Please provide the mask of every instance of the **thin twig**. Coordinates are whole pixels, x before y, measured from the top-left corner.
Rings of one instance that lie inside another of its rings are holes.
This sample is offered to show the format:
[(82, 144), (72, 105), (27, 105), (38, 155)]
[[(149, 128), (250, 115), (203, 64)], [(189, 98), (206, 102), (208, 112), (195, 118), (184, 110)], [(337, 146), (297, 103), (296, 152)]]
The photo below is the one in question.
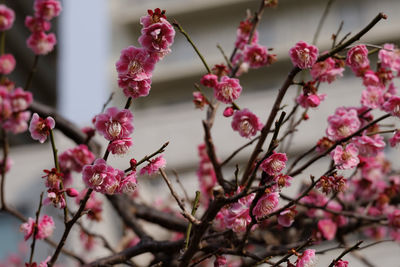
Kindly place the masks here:
[(320, 18), (317, 28), (313, 37), (312, 44), (317, 45), (318, 38), (321, 30), (329, 12), (330, 8), (334, 1), (335, 0), (328, 0), (323, 13)]
[(217, 47), (221, 53), (225, 60), (225, 61), (229, 68), (230, 69), (232, 70), (233, 67), (230, 61), (226, 55), (223, 49), (220, 45), (221, 44), (217, 44)]
[(40, 195), (40, 199), (38, 208), (36, 212), (36, 218), (34, 226), (34, 229), (32, 237), (31, 250), (29, 261), (30, 266), (32, 263), (33, 258), (34, 254), (35, 247), (36, 241), (36, 236), (38, 232), (38, 230), (39, 218), (42, 205), (43, 193), (43, 191)]
[[(169, 142), (167, 142), (163, 144), (158, 150), (147, 156), (147, 155), (137, 162), (135, 168), (143, 163), (148, 161), (155, 156), (159, 154), (164, 152), (166, 147), (169, 145)], [(124, 170), (125, 173), (130, 171), (132, 170), (132, 166)]]
[[(196, 191), (196, 193), (192, 209), (191, 215), (194, 217), (197, 211), (199, 203), (200, 197), (200, 191)], [(186, 236), (184, 243), (184, 249), (186, 250), (188, 248), (189, 242), (192, 226), (193, 224), (190, 222), (187, 229)]]
[(358, 241), (356, 244), (351, 247), (348, 248), (343, 251), (336, 259), (332, 261), (330, 265), (327, 267), (333, 267), (337, 261), (338, 262), (341, 259), (347, 254), (350, 252), (354, 251), (352, 250), (356, 250), (358, 249), (360, 244), (364, 242), (362, 241)]
[(30, 89), (33, 79), (33, 77), (37, 70), (37, 67), (39, 59), (39, 55), (35, 55), (33, 63), (27, 79), (27, 80), (25, 84), (24, 90), (27, 91)]

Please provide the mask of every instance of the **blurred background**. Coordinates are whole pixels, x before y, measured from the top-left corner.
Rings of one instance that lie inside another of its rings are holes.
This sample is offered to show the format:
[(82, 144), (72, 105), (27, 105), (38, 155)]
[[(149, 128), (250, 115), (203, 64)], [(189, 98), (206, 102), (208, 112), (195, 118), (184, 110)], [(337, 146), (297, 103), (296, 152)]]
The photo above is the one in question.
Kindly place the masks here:
[[(115, 65), (122, 49), (130, 45), (137, 45), (141, 27), (138, 19), (147, 13), (147, 9), (161, 8), (167, 10), (167, 19), (176, 19), (189, 34), (210, 65), (223, 63), (224, 59), (215, 45), (220, 45), (229, 56), (232, 51), (239, 22), (245, 18), (248, 10), (253, 13), (259, 6), (258, 0), (80, 0), (62, 1), (63, 9), (60, 17), (54, 21), (52, 29), (57, 34), (58, 42), (56, 50), (46, 57), (40, 57), (38, 71), (34, 77), (32, 91), (36, 100), (55, 107), (59, 112), (82, 127), (90, 125), (92, 117), (99, 113), (107, 98), (114, 92), (112, 104), (121, 107), (125, 101), (121, 90), (117, 88), (117, 76)], [(150, 96), (133, 102), (134, 123), (133, 148), (125, 157), (111, 157), (110, 161), (115, 167), (126, 168), (131, 157), (139, 159), (157, 150), (166, 141), (171, 142), (165, 154), (168, 170), (176, 170), (189, 193), (193, 193), (197, 183), (195, 174), (198, 162), (197, 149), (203, 138), (201, 119), (205, 118), (205, 111), (195, 110), (192, 101), (193, 84), (198, 83), (205, 70), (197, 56), (184, 37), (177, 33), (171, 53), (156, 66)], [(269, 67), (253, 70), (241, 76), (242, 95), (238, 102), (239, 106), (249, 108), (265, 121), (278, 89), (292, 66), (287, 52), (299, 39), (311, 43), (327, 0), (280, 0), (276, 9), (266, 9), (259, 27), (259, 43), (273, 49), (273, 53), (277, 54), (278, 62)], [(343, 20), (343, 27), (339, 39), (349, 32), (356, 33), (367, 24), (380, 12), (387, 14), (389, 19), (380, 23), (361, 39), (362, 43), (380, 45), (387, 42), (400, 44), (400, 0), (335, 0), (332, 4), (316, 44), (321, 52), (330, 49), (332, 36)], [(11, 155), (15, 167), (7, 174), (6, 187), (7, 202), (12, 203), (27, 216), (33, 217), (43, 187), (42, 170), (51, 168), (52, 157), (49, 143), (42, 145), (30, 141), (29, 135), (25, 133), (12, 140)], [(343, 78), (332, 84), (323, 84), (319, 90), (328, 96), (321, 108), (309, 112), (310, 120), (300, 127), (289, 152), (293, 155), (309, 148), (325, 133), (326, 119), (338, 105), (357, 105), (363, 88), (361, 80), (353, 78), (348, 69)], [(33, 54), (26, 48), (25, 41), (29, 34), (23, 23), (26, 15), (32, 14), (33, 1), (4, 1), (7, 5), (15, 10), (17, 19), (6, 38), (6, 51), (15, 55), (18, 65), (11, 77), (19, 87), (23, 85), (33, 62)], [(231, 131), (230, 120), (221, 116), (222, 108), (218, 113), (213, 135), (219, 158), (224, 159), (236, 148), (248, 141)], [(0, 259), (4, 259), (8, 253), (17, 251), (18, 242), (24, 237), (18, 231), (19, 222), (0, 213)], [(396, 266), (394, 259), (399, 248), (390, 244), (382, 244), (367, 252), (371, 262), (380, 258), (383, 249), (388, 266)], [(56, 139), (60, 152), (75, 145), (58, 132)], [(140, 181), (144, 196), (151, 191), (147, 185), (164, 186), (159, 179)], [(119, 234), (110, 226), (120, 221), (107, 220), (103, 226), (115, 243)], [(293, 86), (284, 102), (290, 111), (296, 90)], [(232, 165), (244, 163), (248, 149), (232, 161)], [(321, 172), (318, 168), (307, 170), (300, 179), (306, 179), (310, 173)], [(53, 250), (43, 245), (41, 251), (43, 258)], [(58, 232), (63, 228), (62, 224), (57, 224)], [(354, 259), (354, 266), (362, 266)], [(50, 213), (55, 211), (50, 208), (45, 211)]]

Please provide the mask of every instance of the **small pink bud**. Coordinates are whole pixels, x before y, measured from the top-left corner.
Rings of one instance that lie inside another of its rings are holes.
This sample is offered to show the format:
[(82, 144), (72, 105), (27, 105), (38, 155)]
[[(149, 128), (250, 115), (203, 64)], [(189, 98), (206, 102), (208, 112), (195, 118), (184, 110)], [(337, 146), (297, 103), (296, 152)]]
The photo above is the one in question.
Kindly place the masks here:
[(224, 109), (223, 115), (226, 117), (231, 117), (234, 113), (234, 109), (232, 107), (228, 107)]
[(76, 189), (72, 188), (68, 188), (67, 187), (66, 192), (69, 197), (75, 197), (79, 195), (79, 193)]
[(136, 167), (137, 163), (136, 159), (132, 158), (130, 161), (130, 165), (132, 170), (136, 170)]

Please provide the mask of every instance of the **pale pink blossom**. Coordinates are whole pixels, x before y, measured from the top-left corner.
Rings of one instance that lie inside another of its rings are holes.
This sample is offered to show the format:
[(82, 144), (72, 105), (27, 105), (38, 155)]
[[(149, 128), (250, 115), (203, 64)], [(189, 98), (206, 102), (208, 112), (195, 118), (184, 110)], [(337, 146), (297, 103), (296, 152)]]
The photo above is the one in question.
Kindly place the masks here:
[(337, 166), (337, 168), (341, 170), (350, 169), (356, 167), (359, 163), (360, 162), (358, 157), (359, 151), (356, 145), (352, 143), (350, 143), (344, 148), (340, 145), (336, 146), (336, 148), (331, 152), (331, 156)]
[[(44, 239), (52, 235), (53, 232), (55, 227), (54, 222), (51, 216), (45, 215), (38, 221), (38, 228), (37, 232), (35, 236), (35, 239)], [(29, 239), (33, 234), (35, 225), (35, 220), (32, 218), (28, 218), (28, 222), (24, 223), (20, 226), (20, 231), (24, 233), (24, 237), (25, 241)]]
[(257, 134), (258, 131), (262, 129), (263, 125), (258, 117), (253, 113), (249, 110), (245, 108), (245, 109), (240, 110), (235, 112), (233, 118), (231, 125), (234, 131), (238, 131), (241, 136), (244, 137), (249, 138)]
[(153, 53), (157, 53), (157, 55), (161, 58), (170, 51), (170, 47), (174, 40), (175, 35), (175, 31), (173, 27), (167, 20), (165, 20), (152, 24), (146, 27), (141, 30), (142, 35), (139, 38), (139, 42), (143, 47), (145, 49)]
[(277, 217), (278, 224), (284, 227), (289, 227), (293, 224), (295, 216), (297, 213), (297, 211), (293, 208), (289, 209), (287, 209), (279, 213), (278, 218)]
[(30, 92), (25, 91), (21, 88), (19, 87), (15, 89), (9, 94), (9, 95), (11, 106), (13, 112), (18, 112), (26, 110), (31, 104), (33, 101), (32, 93)]
[(356, 144), (359, 150), (359, 154), (363, 156), (369, 157), (377, 155), (379, 152), (383, 150), (386, 144), (385, 144), (383, 136), (377, 134), (370, 136), (363, 134), (362, 136), (358, 136), (353, 138), (353, 143)]
[(61, 5), (59, 1), (57, 0), (35, 0), (34, 6), (35, 14), (36, 17), (41, 17), (47, 20), (50, 20), (59, 15), (61, 11)]
[(108, 140), (112, 141), (117, 139), (126, 138), (132, 133), (134, 129), (132, 121), (133, 121), (133, 115), (130, 110), (126, 109), (120, 110), (116, 107), (112, 107), (107, 109), (104, 113), (100, 114), (95, 117), (95, 126), (96, 130)]
[(356, 75), (360, 75), (362, 73), (360, 73), (362, 69), (368, 69), (370, 63), (368, 57), (368, 50), (365, 45), (358, 45), (353, 47), (348, 51), (346, 59), (346, 64), (351, 67), (351, 68)]
[(129, 137), (126, 138), (116, 139), (109, 144), (107, 149), (113, 154), (123, 155), (123, 154), (127, 153), (127, 152), (132, 145), (133, 143), (131, 138)]
[(0, 74), (5, 74), (5, 75), (9, 74), (14, 70), (16, 63), (14, 56), (11, 54), (4, 54), (0, 56)]
[(330, 219), (323, 219), (318, 221), (318, 229), (322, 234), (323, 237), (327, 240), (331, 240), (335, 237), (337, 229), (337, 225)]
[(206, 74), (201, 78), (200, 83), (203, 85), (207, 87), (213, 88), (217, 85), (218, 81), (218, 76), (217, 76), (214, 74)]
[(291, 59), (294, 66), (296, 66), (301, 69), (305, 69), (310, 68), (315, 64), (318, 58), (318, 48), (303, 41), (299, 41), (296, 45), (289, 50), (289, 54)]
[(393, 136), (389, 139), (389, 142), (391, 147), (395, 147), (399, 142), (400, 144), (400, 131), (398, 130), (397, 129)]
[(356, 132), (360, 128), (361, 124), (360, 119), (359, 121), (357, 110), (353, 108), (348, 109), (343, 107), (336, 108), (335, 114), (328, 117), (328, 128), (326, 129), (326, 133), (329, 139), (333, 141), (336, 141), (346, 137)]
[(25, 26), (32, 32), (38, 32), (45, 31), (49, 31), (51, 27), (51, 23), (43, 18), (41, 17), (37, 17), (27, 16), (25, 19)]
[(321, 101), (325, 100), (326, 94), (319, 94), (321, 95), (315, 94), (309, 94), (307, 95), (303, 93), (296, 98), (296, 102), (302, 106), (304, 108), (310, 108), (308, 107), (314, 108), (319, 106)]
[(277, 174), (280, 172), (286, 167), (287, 157), (285, 153), (276, 153), (274, 150), (273, 154), (263, 161), (260, 166), (263, 171), (272, 176)]
[(124, 76), (120, 75), (118, 79), (118, 83), (119, 87), (123, 89), (123, 92), (126, 97), (131, 97), (135, 99), (139, 97), (144, 97), (148, 95), (150, 91), (151, 87), (151, 79), (146, 79), (138, 81), (128, 77), (129, 76)]
[(137, 186), (137, 176), (136, 171), (132, 171), (122, 179), (119, 184), (118, 192), (120, 193), (131, 194), (136, 190)]
[(380, 50), (378, 56), (380, 61), (381, 67), (390, 69), (391, 70), (399, 72), (400, 70), (400, 50), (396, 48), (395, 48), (394, 44), (384, 44), (383, 49)]
[(318, 260), (315, 254), (315, 250), (313, 249), (307, 249), (299, 256), (296, 263), (296, 267), (313, 267), (317, 266), (317, 262)]
[(264, 217), (269, 214), (275, 210), (279, 203), (279, 193), (277, 192), (273, 192), (271, 193), (267, 193), (262, 196), (258, 201), (253, 210), (253, 214), (257, 217), (255, 218), (260, 218)]
[(33, 32), (27, 40), (27, 46), (37, 55), (46, 55), (52, 51), (53, 51), (54, 47), (57, 41), (56, 42), (56, 37), (53, 33), (47, 34), (45, 32), (42, 31), (38, 32)]
[(53, 118), (51, 117), (47, 117), (46, 119), (40, 118), (38, 114), (34, 113), (31, 120), (29, 127), (29, 131), (30, 131), (32, 139), (37, 140), (41, 143), (44, 143), (49, 135), (50, 134), (50, 130), (54, 128), (55, 126), (55, 122)]
[(361, 102), (362, 105), (367, 107), (373, 109), (379, 108), (384, 102), (383, 92), (382, 88), (374, 86), (369, 86), (364, 90), (362, 91)]
[(392, 97), (393, 95), (397, 95), (397, 89), (393, 82), (392, 81), (389, 85), (387, 90), (384, 95), (384, 100), (386, 101)]
[(399, 117), (400, 117), (400, 97), (395, 95), (393, 95), (382, 105), (382, 109), (387, 112), (394, 116)]
[(129, 46), (121, 51), (120, 59), (116, 63), (116, 67), (119, 77), (125, 84), (127, 79), (138, 81), (146, 80), (151, 78), (154, 67), (156, 63), (155, 59), (143, 48), (138, 48), (134, 46)]
[(244, 62), (248, 63), (251, 68), (259, 68), (263, 66), (268, 65), (268, 51), (266, 47), (258, 44), (253, 44), (249, 45), (244, 46), (243, 57)]
[(16, 112), (12, 113), (10, 117), (3, 123), (2, 127), (6, 130), (11, 132), (15, 134), (25, 132), (28, 128), (27, 120), (28, 121), (29, 119), (31, 114), (28, 110), (23, 112)]
[(0, 31), (4, 31), (10, 29), (13, 25), (15, 18), (15, 12), (11, 9), (6, 6), (7, 5), (1, 4), (0, 7)]
[(313, 79), (322, 82), (326, 82), (330, 83), (334, 81), (337, 77), (339, 77), (343, 76), (343, 74), (344, 68), (336, 65), (338, 65), (334, 59), (330, 58), (329, 58), (324, 61), (318, 62), (316, 62), (313, 66), (312, 64), (312, 68), (310, 72)]
[(240, 85), (239, 80), (235, 78), (230, 78), (227, 76), (223, 76), (220, 82), (215, 86), (214, 91), (214, 95), (216, 99), (224, 103), (229, 104), (236, 100), (240, 95), (242, 88)]
[(147, 165), (140, 170), (140, 175), (143, 175), (147, 173), (148, 175), (152, 175), (156, 173), (157, 173), (160, 168), (165, 168), (166, 164), (166, 160), (164, 159), (163, 155), (161, 155), (156, 158), (149, 161), (148, 165)]

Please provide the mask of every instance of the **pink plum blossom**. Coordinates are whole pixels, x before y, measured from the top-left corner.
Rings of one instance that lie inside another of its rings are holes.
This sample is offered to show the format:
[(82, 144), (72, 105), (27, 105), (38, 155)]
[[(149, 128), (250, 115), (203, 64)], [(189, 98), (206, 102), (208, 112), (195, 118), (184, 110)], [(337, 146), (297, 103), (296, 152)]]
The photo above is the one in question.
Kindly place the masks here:
[(389, 142), (391, 147), (395, 147), (399, 142), (400, 144), (400, 131), (398, 130), (397, 129), (393, 136), (389, 139)]
[(296, 102), (301, 106), (304, 108), (310, 108), (308, 107), (314, 108), (319, 106), (321, 101), (323, 101), (325, 98), (326, 94), (319, 94), (321, 95), (315, 94), (310, 94), (306, 95), (303, 93), (296, 98)]
[(399, 72), (400, 70), (400, 50), (396, 48), (395, 48), (394, 44), (384, 44), (383, 49), (380, 50), (378, 56), (380, 61), (381, 67), (389, 69), (395, 71)]
[(348, 51), (346, 59), (346, 64), (351, 67), (351, 68), (356, 75), (360, 75), (360, 71), (363, 69), (368, 69), (370, 63), (368, 57), (368, 50), (365, 45), (358, 45), (353, 47)]
[(223, 76), (220, 82), (215, 86), (214, 91), (214, 95), (216, 99), (224, 103), (229, 104), (236, 100), (240, 95), (242, 88), (239, 83), (239, 80), (235, 78), (230, 78), (227, 76)]
[(41, 17), (47, 20), (50, 20), (59, 15), (61, 11), (61, 5), (59, 1), (57, 0), (35, 0), (34, 6), (35, 14), (36, 17)]
[(233, 107), (226, 107), (223, 112), (223, 116), (226, 117), (232, 117), (230, 116), (234, 115), (234, 114), (235, 111)]
[(136, 190), (137, 186), (137, 176), (136, 171), (132, 171), (127, 175), (120, 181), (119, 186), (117, 190), (118, 193), (122, 193), (129, 194), (133, 193)]
[(318, 58), (318, 48), (303, 41), (299, 41), (296, 45), (289, 50), (289, 54), (292, 61), (293, 65), (299, 67), (297, 68), (304, 69), (311, 68), (316, 62)]
[(254, 44), (250, 45), (246, 45), (243, 52), (243, 58), (244, 62), (248, 63), (251, 68), (259, 68), (268, 64), (268, 53), (267, 48), (258, 44)]
[(210, 88), (214, 88), (217, 85), (218, 81), (218, 76), (217, 76), (214, 74), (206, 74), (201, 78), (200, 83), (205, 86)]
[[(216, 185), (217, 181), (215, 172), (212, 164), (210, 161), (206, 151), (206, 147), (205, 144), (202, 144), (198, 146), (198, 154), (200, 158), (200, 162), (196, 173), (198, 178), (199, 183), (202, 194), (205, 196), (211, 197), (212, 195), (212, 188)], [(206, 198), (201, 198), (204, 199)]]
[[(102, 206), (103, 202), (99, 199), (96, 197), (96, 193), (94, 191), (90, 196), (88, 201), (87, 202), (84, 210), (88, 211), (87, 215), (89, 220), (99, 221), (101, 220)], [(82, 190), (79, 195), (75, 198), (75, 203), (80, 206), (80, 203), (86, 194), (88, 190), (87, 188), (83, 190)]]
[(0, 31), (2, 31), (9, 30), (13, 25), (15, 18), (15, 12), (11, 9), (6, 6), (7, 5), (1, 4), (0, 7)]
[(129, 137), (126, 138), (116, 139), (109, 144), (107, 149), (113, 154), (123, 155), (123, 154), (127, 153), (128, 149), (132, 146), (133, 143), (131, 138)]
[(255, 218), (261, 218), (267, 215), (275, 210), (279, 203), (279, 193), (275, 192), (271, 193), (267, 193), (262, 196), (258, 201), (253, 210), (253, 214), (257, 217)]
[(214, 267), (226, 267), (227, 265), (227, 261), (226, 257), (222, 256), (218, 256), (217, 254), (215, 261), (214, 262)]
[(295, 216), (297, 213), (297, 212), (294, 207), (290, 209), (287, 209), (279, 213), (278, 218), (277, 217), (278, 224), (284, 227), (289, 227), (293, 224)]
[(348, 267), (349, 265), (348, 266), (349, 262), (347, 261), (346, 261), (339, 259), (341, 260), (336, 261), (334, 267)]
[(6, 130), (11, 132), (15, 134), (25, 132), (28, 128), (27, 120), (28, 121), (29, 119), (31, 114), (28, 110), (23, 112), (16, 112), (12, 113), (8, 120), (3, 123), (2, 127)]
[(293, 177), (287, 175), (281, 174), (279, 174), (274, 177), (274, 180), (279, 189), (284, 188), (282, 187), (287, 187), (291, 185), (291, 179), (292, 181)]
[[(37, 232), (35, 236), (35, 239), (44, 239), (52, 235), (53, 232), (55, 227), (54, 222), (51, 216), (45, 215), (39, 220), (37, 228), (38, 226), (38, 228)], [(33, 234), (35, 225), (35, 220), (32, 218), (28, 218), (28, 222), (24, 223), (20, 226), (20, 231), (24, 233), (24, 237), (25, 241), (29, 239)]]
[(231, 125), (233, 129), (233, 130), (238, 131), (241, 136), (244, 137), (249, 138), (257, 134), (258, 131), (262, 129), (263, 125), (258, 117), (253, 113), (249, 110), (245, 108), (245, 109), (240, 110), (235, 112), (233, 118)]
[(26, 110), (29, 107), (33, 101), (32, 93), (30, 92), (25, 91), (21, 88), (20, 87), (15, 89), (9, 94), (11, 106), (13, 112), (18, 112)]
[(51, 27), (51, 23), (43, 18), (41, 17), (37, 17), (27, 16), (25, 19), (25, 26), (32, 32), (40, 32), (49, 31)]
[[(240, 22), (240, 24), (237, 30), (237, 37), (235, 43), (235, 47), (239, 49), (239, 50), (243, 50), (245, 46), (245, 45), (249, 44), (249, 40), (253, 25), (249, 18), (245, 20)], [(258, 35), (259, 35), (257, 30), (254, 30), (252, 38), (250, 44), (256, 44), (258, 41)]]
[(140, 24), (144, 26), (142, 27), (147, 27), (151, 25), (152, 24), (161, 22), (165, 23), (166, 21), (166, 17), (165, 15), (166, 11), (159, 8), (157, 8), (153, 10), (148, 10), (148, 15), (144, 16), (140, 18)]
[(334, 81), (337, 77), (339, 77), (343, 76), (343, 74), (344, 68), (336, 65), (338, 65), (334, 59), (330, 58), (329, 58), (324, 61), (318, 62), (313, 65), (312, 66), (311, 72), (310, 72), (313, 79), (322, 82), (326, 82), (330, 83)]
[(331, 156), (337, 166), (337, 168), (342, 170), (346, 169), (350, 169), (356, 167), (360, 161), (358, 157), (359, 151), (356, 145), (352, 143), (348, 144), (344, 149), (343, 147), (339, 145), (331, 152)]
[(116, 107), (112, 107), (107, 109), (104, 113), (100, 114), (95, 117), (95, 127), (98, 132), (104, 136), (107, 140), (112, 141), (117, 139), (126, 138), (132, 133), (134, 129), (132, 121), (133, 121), (133, 115), (130, 110), (126, 109), (120, 110)]
[(374, 71), (370, 70), (366, 70), (364, 74), (362, 78), (363, 78), (363, 84), (368, 87), (369, 86), (377, 86), (377, 87), (381, 86), (380, 80), (378, 76), (376, 75)]
[(385, 144), (383, 136), (377, 134), (370, 136), (363, 134), (362, 136), (358, 136), (353, 138), (353, 143), (356, 144), (359, 150), (359, 154), (363, 156), (369, 157), (377, 155), (379, 152), (383, 150), (386, 144)]
[(352, 108), (348, 109), (342, 107), (336, 108), (335, 114), (328, 117), (328, 128), (326, 129), (326, 133), (329, 139), (335, 141), (339, 140), (348, 136), (356, 132), (360, 128), (361, 124), (360, 119), (359, 121), (357, 110)]
[(195, 107), (201, 110), (203, 109), (206, 104), (208, 104), (208, 102), (204, 95), (200, 92), (199, 91), (195, 91), (194, 93), (193, 91), (193, 102), (195, 105)]
[(285, 153), (276, 153), (274, 150), (273, 154), (263, 161), (260, 166), (263, 171), (272, 176), (277, 174), (283, 170), (286, 166), (287, 158)]
[(38, 114), (34, 113), (31, 120), (29, 127), (29, 130), (31, 134), (32, 139), (37, 140), (41, 143), (44, 143), (50, 133), (50, 130), (54, 128), (55, 126), (55, 122), (53, 118), (51, 117), (47, 117), (46, 119), (40, 118)]
[(383, 92), (381, 88), (380, 87), (372, 86), (368, 86), (367, 89), (363, 90), (362, 93), (361, 100), (361, 104), (366, 107), (373, 109), (379, 108), (384, 102)]
[(323, 237), (327, 240), (331, 240), (335, 237), (337, 229), (337, 225), (330, 219), (323, 219), (318, 221), (318, 229), (322, 234)]
[[(132, 80), (139, 81), (150, 79), (156, 62), (154, 58), (143, 48), (138, 48), (134, 46), (129, 46), (121, 51), (120, 59), (116, 63), (116, 68), (118, 73), (119, 79), (125, 83), (128, 78)], [(122, 87), (125, 88), (125, 86)]]
[(155, 53), (161, 58), (170, 51), (170, 47), (174, 40), (175, 35), (175, 31), (172, 25), (168, 21), (164, 20), (157, 23), (154, 23), (142, 29), (142, 34), (139, 38), (139, 42), (143, 48), (150, 52)]
[(151, 88), (151, 79), (146, 79), (138, 81), (133, 79), (126, 76), (121, 75), (118, 79), (118, 83), (119, 87), (123, 89), (123, 92), (126, 97), (131, 97), (135, 99), (139, 97), (143, 97), (148, 96)]
[(394, 116), (399, 117), (400, 117), (400, 97), (398, 96), (393, 95), (382, 105), (382, 109), (387, 112)]
[(317, 260), (318, 260), (315, 254), (315, 250), (313, 249), (307, 249), (299, 256), (296, 263), (296, 267), (313, 267), (317, 266)]
[(16, 63), (14, 56), (11, 54), (4, 54), (0, 56), (0, 74), (5, 74), (5, 75), (9, 74), (14, 70)]
[(30, 36), (27, 40), (27, 46), (37, 55), (46, 55), (52, 51), (53, 51), (55, 45), (57, 41), (56, 42), (56, 37), (53, 33), (47, 34), (45, 32), (41, 31), (39, 32), (35, 32), (32, 34)]
[(95, 159), (95, 155), (90, 151), (86, 145), (82, 144), (74, 148), (70, 149), (69, 149), (59, 155), (59, 161), (60, 167), (62, 172), (73, 171), (77, 172), (81, 172), (84, 166), (92, 163)]
[(164, 155), (161, 155), (156, 158), (149, 161), (148, 165), (147, 165), (140, 170), (140, 175), (143, 175), (147, 173), (148, 175), (152, 175), (156, 173), (157, 173), (160, 168), (165, 168), (166, 162), (166, 161), (163, 156)]

